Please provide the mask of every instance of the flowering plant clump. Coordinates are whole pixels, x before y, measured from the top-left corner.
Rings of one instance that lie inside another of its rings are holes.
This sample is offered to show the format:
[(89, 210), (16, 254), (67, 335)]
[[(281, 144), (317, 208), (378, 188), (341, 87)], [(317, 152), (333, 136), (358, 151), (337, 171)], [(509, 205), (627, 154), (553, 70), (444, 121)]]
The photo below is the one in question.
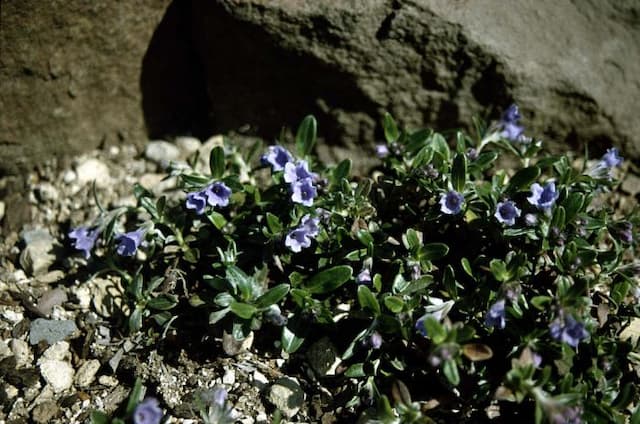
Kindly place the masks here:
[[(150, 338), (163, 338), (169, 327), (178, 331), (198, 325), (224, 331), (241, 341), (253, 334), (280, 335), (271, 345), (291, 355), (302, 352), (320, 335), (327, 335), (340, 352), (338, 375), (353, 395), (343, 404), (363, 422), (404, 423), (451, 422), (485, 422), (498, 417), (535, 417), (535, 422), (639, 422), (637, 385), (640, 360), (636, 338), (627, 336), (638, 322), (638, 265), (634, 259), (639, 215), (619, 216), (599, 198), (616, 186), (615, 174), (622, 161), (617, 150), (611, 148), (596, 164), (575, 168), (566, 156), (541, 155), (542, 142), (524, 135), (520, 112), (512, 105), (499, 122), (487, 128), (478, 122), (475, 136), (456, 133), (449, 139), (431, 130), (401, 131), (388, 114), (383, 123), (386, 143), (375, 148), (381, 163), (371, 177), (350, 177), (350, 160), (329, 166), (320, 164), (312, 154), (316, 136), (316, 120), (307, 116), (297, 131), (294, 150), (279, 144), (265, 148), (263, 157), (254, 159), (257, 147), (244, 154), (228, 143), (211, 151), (209, 173), (175, 166), (170, 173), (179, 178), (185, 196), (172, 202), (136, 185), (137, 207), (102, 212), (97, 221), (71, 231), (72, 245), (85, 257), (124, 279), (130, 303), (129, 331), (145, 329)], [(220, 392), (202, 416), (229, 415), (225, 392)], [(521, 165), (512, 170), (498, 168), (497, 159), (502, 153), (512, 154)]]

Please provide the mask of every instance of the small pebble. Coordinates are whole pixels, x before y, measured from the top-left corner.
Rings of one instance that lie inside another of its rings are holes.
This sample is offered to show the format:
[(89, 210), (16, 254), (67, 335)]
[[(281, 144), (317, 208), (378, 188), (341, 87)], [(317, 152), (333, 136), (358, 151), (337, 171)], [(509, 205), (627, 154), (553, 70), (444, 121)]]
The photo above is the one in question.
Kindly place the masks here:
[(103, 162), (97, 159), (89, 158), (76, 167), (77, 180), (80, 185), (92, 184), (94, 180), (97, 187), (105, 188), (111, 184), (111, 175), (108, 166)]
[(4, 202), (2, 201), (0, 201), (0, 221), (2, 220), (5, 214), (5, 211), (6, 207)]
[(222, 378), (222, 383), (226, 384), (227, 385), (232, 385), (234, 384), (236, 380), (235, 372), (233, 369), (229, 369), (225, 371), (225, 373)]
[(113, 387), (117, 386), (119, 382), (116, 378), (110, 376), (104, 375), (103, 375), (98, 378), (98, 382), (102, 385), (109, 387)]
[(291, 418), (297, 414), (303, 403), (304, 399), (304, 393), (296, 379), (288, 377), (284, 377), (277, 380), (271, 387), (268, 394), (268, 400), (288, 418)]
[(67, 170), (63, 175), (63, 182), (68, 185), (77, 180), (77, 174), (72, 170)]
[(266, 376), (260, 372), (256, 370), (253, 374), (253, 381), (255, 386), (260, 390), (262, 390), (269, 382)]
[(58, 393), (68, 389), (72, 386), (74, 374), (74, 370), (68, 362), (52, 359), (39, 360), (40, 364), (40, 371), (43, 378), (52, 388), (55, 393)]
[(30, 329), (29, 342), (31, 345), (35, 345), (42, 341), (46, 341), (51, 345), (68, 337), (78, 330), (78, 329), (74, 321), (68, 320), (48, 320), (39, 318), (31, 322)]
[(87, 361), (83, 363), (77, 371), (75, 377), (75, 385), (79, 387), (87, 387), (95, 380), (96, 374), (100, 367), (100, 363), (97, 359), (93, 359)]
[(179, 159), (180, 155), (180, 150), (174, 144), (161, 140), (156, 141), (152, 141), (148, 143), (145, 149), (145, 157), (163, 168), (167, 167), (170, 161), (175, 161)]
[(200, 141), (194, 137), (183, 136), (175, 138), (175, 143), (178, 148), (187, 155), (192, 154), (199, 150), (202, 145)]
[(16, 368), (20, 368), (25, 367), (29, 365), (33, 362), (34, 358), (33, 354), (30, 349), (28, 343), (20, 339), (12, 339), (10, 343), (10, 347), (13, 354), (16, 360)]
[(70, 359), (70, 346), (68, 342), (64, 341), (59, 341), (52, 345), (44, 351), (42, 357), (39, 362), (44, 359), (49, 360), (57, 360), (62, 361)]

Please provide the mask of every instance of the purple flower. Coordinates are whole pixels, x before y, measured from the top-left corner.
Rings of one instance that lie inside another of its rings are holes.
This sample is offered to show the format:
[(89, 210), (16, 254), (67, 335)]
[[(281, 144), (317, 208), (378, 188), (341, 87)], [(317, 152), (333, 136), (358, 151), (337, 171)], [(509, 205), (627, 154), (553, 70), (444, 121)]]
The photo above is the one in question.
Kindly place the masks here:
[(288, 320), (282, 313), (280, 307), (276, 304), (272, 304), (264, 313), (264, 318), (271, 323), (276, 326), (282, 326), (286, 325)]
[(223, 387), (218, 387), (213, 390), (212, 399), (213, 397), (213, 403), (221, 407), (223, 407), (226, 401), (228, 395), (227, 390)]
[(296, 181), (293, 185), (293, 193), (291, 199), (296, 203), (300, 203), (306, 206), (312, 206), (313, 200), (317, 194), (317, 189), (313, 186), (311, 178), (307, 178), (300, 180)]
[(531, 185), (531, 191), (532, 195), (526, 199), (531, 204), (542, 210), (549, 210), (553, 205), (557, 199), (559, 195), (556, 189), (555, 182), (551, 181), (548, 181), (543, 188), (538, 182)]
[(158, 400), (154, 398), (146, 398), (143, 402), (139, 403), (136, 407), (133, 414), (133, 418), (134, 424), (159, 424), (163, 417), (163, 413), (159, 406)]
[(629, 222), (623, 222), (618, 225), (617, 232), (619, 236), (622, 241), (629, 244), (632, 243), (633, 239), (633, 231), (632, 233), (633, 228), (632, 224)]
[(505, 311), (505, 300), (501, 299), (494, 303), (489, 309), (485, 318), (485, 325), (489, 327), (496, 327), (504, 330), (506, 324)]
[(144, 229), (138, 229), (138, 230), (122, 234), (117, 235), (115, 239), (118, 243), (116, 250), (119, 255), (124, 256), (130, 256), (134, 255), (137, 249), (140, 245), (143, 239), (146, 232)]
[(439, 202), (441, 206), (441, 212), (452, 215), (458, 214), (462, 209), (464, 202), (464, 197), (459, 193), (455, 191), (450, 191), (447, 193), (442, 195)]
[(319, 228), (318, 226), (320, 219), (316, 217), (311, 217), (307, 213), (301, 220), (301, 228), (306, 230), (308, 236), (312, 237), (316, 237), (319, 233)]
[(367, 268), (363, 268), (361, 272), (357, 275), (356, 279), (356, 283), (359, 284), (370, 285), (372, 282), (371, 274), (369, 269)]
[(284, 169), (287, 163), (293, 160), (292, 156), (287, 149), (277, 145), (268, 147), (268, 153), (264, 157), (264, 161), (271, 165), (273, 171), (280, 171)]
[(186, 207), (187, 209), (191, 209), (195, 210), (196, 214), (200, 215), (203, 214), (206, 207), (208, 194), (204, 191), (200, 191), (198, 192), (192, 192), (187, 194)]
[(524, 127), (517, 125), (521, 117), (517, 105), (512, 104), (503, 114), (499, 124), (501, 131), (500, 135), (505, 138), (512, 141), (521, 141), (523, 138)]
[(304, 248), (310, 247), (311, 243), (311, 239), (308, 235), (306, 229), (302, 228), (296, 228), (287, 235), (285, 239), (285, 246), (289, 247), (293, 252), (300, 252)]
[(607, 150), (607, 152), (603, 156), (600, 161), (603, 167), (610, 168), (618, 167), (622, 163), (623, 159), (619, 154), (618, 149), (614, 147)]
[(227, 185), (222, 182), (215, 182), (206, 188), (204, 192), (206, 194), (208, 203), (212, 206), (219, 206), (223, 207), (229, 205), (229, 198), (231, 194), (231, 190)]
[(370, 335), (368, 343), (369, 345), (372, 349), (378, 349), (381, 347), (383, 340), (381, 335), (377, 332), (374, 332)]
[(296, 165), (292, 162), (287, 162), (284, 167), (284, 178), (285, 182), (292, 184), (300, 180), (307, 179), (313, 179), (316, 175), (313, 173), (309, 172), (308, 162), (304, 160), (300, 160)]
[(316, 237), (319, 233), (319, 228), (318, 226), (320, 219), (316, 217), (311, 217), (307, 213), (301, 220), (301, 224), (287, 235), (285, 239), (285, 245), (290, 248), (294, 252), (300, 252), (302, 248), (308, 248), (311, 244), (311, 239)]
[(517, 207), (513, 201), (507, 200), (508, 201), (501, 202), (497, 204), (496, 211), (494, 215), (499, 222), (509, 226), (515, 225), (515, 219), (520, 216), (521, 210)]
[(550, 325), (550, 330), (551, 336), (555, 339), (566, 343), (573, 347), (577, 347), (581, 340), (588, 338), (589, 334), (582, 323), (576, 321), (570, 314), (565, 317), (560, 317), (555, 319)]
[(89, 259), (90, 255), (90, 252), (93, 248), (96, 242), (99, 232), (96, 228), (92, 230), (87, 227), (82, 227), (82, 226), (74, 229), (68, 233), (69, 238), (75, 239), (73, 244), (74, 248), (83, 252), (85, 259)]
[(388, 146), (385, 144), (377, 144), (375, 147), (375, 152), (377, 157), (382, 159), (388, 156), (390, 152)]

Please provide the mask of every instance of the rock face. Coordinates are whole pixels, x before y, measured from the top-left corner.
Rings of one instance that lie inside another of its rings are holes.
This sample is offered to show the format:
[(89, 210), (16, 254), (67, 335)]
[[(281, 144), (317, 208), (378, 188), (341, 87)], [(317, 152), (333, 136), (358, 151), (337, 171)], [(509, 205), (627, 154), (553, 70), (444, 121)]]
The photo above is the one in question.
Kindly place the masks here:
[(0, 59), (0, 85), (2, 92), (0, 99), (0, 175), (17, 173), (46, 158), (93, 149), (102, 143), (111, 144), (122, 142), (141, 144), (146, 139), (139, 85), (142, 61), (153, 32), (170, 0), (136, 0), (123, 2), (70, 0), (53, 0), (44, 4), (35, 0), (9, 0), (2, 3), (0, 30), (0, 44), (2, 48)]
[(515, 0), (506, 4), (502, 1), (400, 0), (330, 0), (302, 2), (287, 0), (221, 0), (194, 3), (194, 39), (204, 64), (211, 113), (220, 131), (249, 123), (273, 137), (283, 122), (294, 125), (310, 111), (319, 118), (320, 132), (327, 140), (351, 148), (362, 142), (381, 138), (379, 119), (385, 109), (409, 127), (428, 125), (443, 129), (470, 124), (473, 115), (489, 113), (494, 118), (513, 101), (519, 103), (531, 135), (543, 135), (556, 144), (590, 142), (600, 149), (613, 143), (623, 146), (626, 155), (640, 156), (639, 130), (640, 58), (640, 5), (635, 1), (593, 0), (559, 2)]
[(3, 4), (0, 42), (3, 46), (0, 70), (0, 176), (55, 153), (72, 153), (104, 143), (134, 142), (188, 133), (204, 139), (215, 132), (244, 129), (273, 140), (283, 124), (293, 127), (309, 112), (319, 117), (320, 133), (333, 148), (332, 157), (354, 156), (353, 151), (382, 138), (379, 119), (386, 109), (408, 127), (430, 126), (445, 129), (469, 125), (474, 114), (494, 119), (512, 101), (519, 103), (530, 135), (541, 135), (563, 150), (587, 142), (598, 150), (613, 144), (623, 147), (625, 156), (640, 158), (640, 102), (640, 4), (634, 0), (503, 1), (499, 0), (210, 0), (138, 0), (125, 2), (56, 0), (43, 9), (35, 0), (8, 1)]

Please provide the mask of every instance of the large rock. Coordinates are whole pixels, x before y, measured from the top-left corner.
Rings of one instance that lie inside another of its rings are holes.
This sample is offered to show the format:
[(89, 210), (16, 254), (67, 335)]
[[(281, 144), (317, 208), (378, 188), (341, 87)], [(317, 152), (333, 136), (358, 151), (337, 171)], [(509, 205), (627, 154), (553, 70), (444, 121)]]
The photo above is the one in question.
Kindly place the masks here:
[(139, 85), (143, 57), (155, 28), (170, 0), (137, 0), (118, 2), (103, 0), (90, 1), (78, 0), (52, 0), (45, 3), (35, 0), (6, 0), (2, 5), (0, 28), (0, 43), (2, 50), (0, 57), (0, 85), (2, 92), (0, 99), (0, 175), (17, 173), (46, 158), (93, 149), (102, 143), (109, 144), (124, 142), (141, 144), (146, 139)]
[(381, 138), (380, 117), (386, 109), (408, 127), (427, 125), (442, 129), (469, 125), (476, 114), (497, 118), (501, 110), (515, 100), (520, 106), (530, 135), (544, 135), (560, 149), (591, 141), (599, 150), (611, 144), (622, 145), (626, 155), (639, 157), (640, 107), (640, 25), (640, 3), (629, 0), (535, 1), (369, 0), (323, 0), (302, 2), (289, 0), (220, 0), (193, 3), (194, 39), (204, 64), (211, 114), (218, 131), (230, 130), (247, 123), (273, 138), (282, 123), (296, 124), (307, 112), (319, 117), (320, 132), (329, 141), (353, 149), (356, 144)]

